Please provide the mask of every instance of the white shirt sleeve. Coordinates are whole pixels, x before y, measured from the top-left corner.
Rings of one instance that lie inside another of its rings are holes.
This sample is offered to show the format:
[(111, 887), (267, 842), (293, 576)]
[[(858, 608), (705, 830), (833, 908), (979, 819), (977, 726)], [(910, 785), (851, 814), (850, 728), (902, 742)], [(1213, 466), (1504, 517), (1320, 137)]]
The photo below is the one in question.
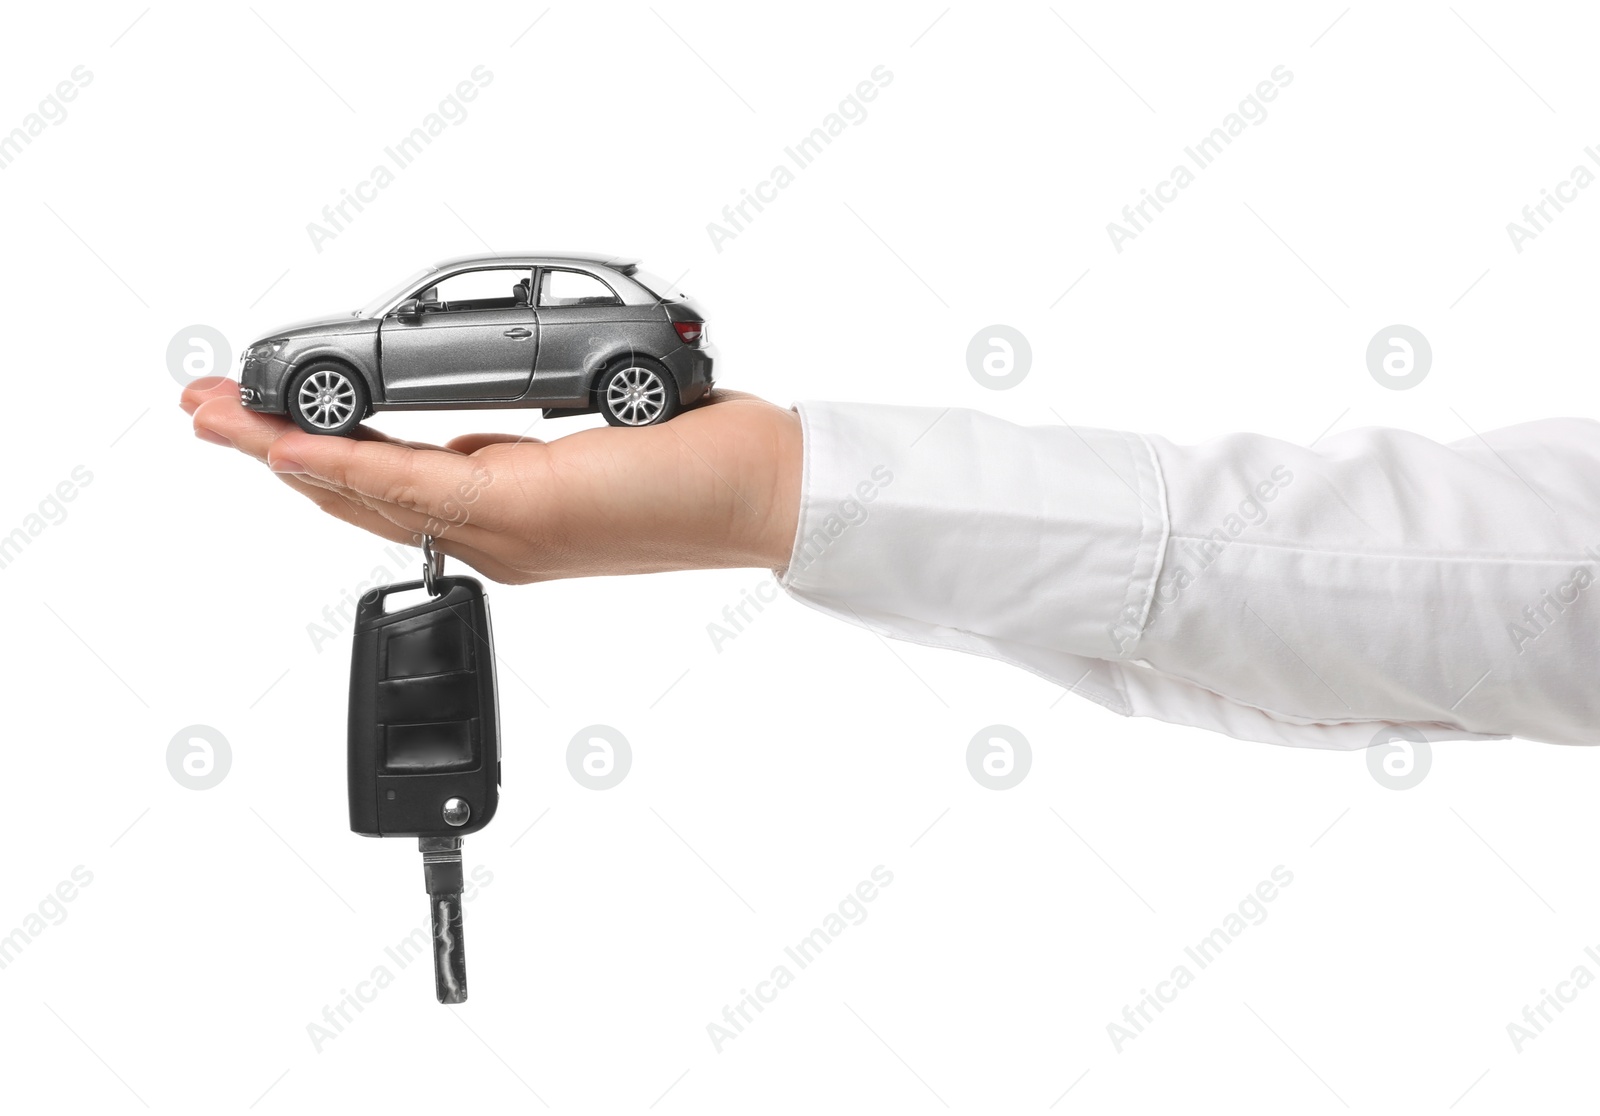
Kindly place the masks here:
[(1118, 712), (1219, 731), (1243, 739), (1304, 746), (1359, 749), (1403, 726), (1429, 740), (1516, 736), (1557, 743), (1600, 744), (1600, 538), (1600, 423), (1551, 418), (1444, 445), (1402, 430), (1358, 429), (1327, 437), (1312, 449), (1245, 433), (1186, 448), (1157, 437), (1060, 425), (1023, 427), (972, 411), (807, 402), (801, 405), (805, 461), (801, 512), (791, 562), (779, 582), (806, 604), (894, 638), (985, 655), (1023, 667)]

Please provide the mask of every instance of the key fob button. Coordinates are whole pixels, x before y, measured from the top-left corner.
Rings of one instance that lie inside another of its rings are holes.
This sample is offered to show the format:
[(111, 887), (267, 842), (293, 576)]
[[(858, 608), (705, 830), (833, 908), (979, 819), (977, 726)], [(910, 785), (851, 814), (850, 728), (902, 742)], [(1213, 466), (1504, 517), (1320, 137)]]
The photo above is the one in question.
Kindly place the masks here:
[(467, 670), (471, 667), (471, 649), (466, 641), (470, 636), (463, 624), (441, 624), (424, 615), (409, 624), (393, 624), (385, 640), (385, 660), (384, 677), (390, 680), (435, 675)]
[(470, 770), (478, 765), (479, 750), (476, 745), (473, 721), (451, 721), (441, 723), (388, 726), (385, 736), (384, 772), (400, 774)]

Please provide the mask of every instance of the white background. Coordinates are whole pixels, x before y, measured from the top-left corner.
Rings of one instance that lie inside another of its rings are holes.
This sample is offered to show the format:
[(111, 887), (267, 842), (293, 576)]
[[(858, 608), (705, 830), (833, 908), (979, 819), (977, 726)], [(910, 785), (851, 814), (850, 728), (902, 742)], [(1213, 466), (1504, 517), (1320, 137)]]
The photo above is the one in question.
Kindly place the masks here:
[[(93, 81), (0, 175), (7, 429), (0, 535), (20, 525), (77, 465), (94, 479), (0, 576), (8, 607), (3, 935), (82, 864), (94, 878), (0, 974), (0, 1088), (6, 1110), (167, 1111), (662, 1111), (1168, 1111), (1204, 1101), (1239, 1112), (1567, 1110), (1592, 1091), (1600, 991), (1586, 991), (1518, 1054), (1506, 1027), (1600, 944), (1594, 752), (1514, 742), (1442, 744), (1414, 790), (1386, 789), (1356, 754), (1280, 749), (1114, 715), (1002, 664), (878, 639), (782, 599), (718, 652), (706, 628), (768, 574), (734, 571), (492, 589), (500, 651), (506, 782), (499, 819), (465, 848), (493, 877), (466, 908), (471, 1002), (439, 1007), (425, 964), (407, 967), (319, 1051), (307, 1030), (426, 916), (413, 844), (359, 840), (345, 827), (345, 638), (314, 646), (307, 627), (388, 559), (382, 545), (315, 511), (251, 461), (193, 439), (165, 359), (170, 339), (195, 323), (219, 328), (237, 348), (282, 322), (357, 305), (427, 261), (492, 248), (586, 248), (638, 255), (708, 307), (724, 385), (766, 395), (985, 408), (1013, 419), (1156, 431), (1183, 442), (1246, 428), (1308, 444), (1330, 428), (1394, 424), (1449, 441), (1508, 422), (1594, 411), (1593, 264), (1600, 189), (1589, 189), (1519, 254), (1505, 229), (1600, 141), (1591, 16), (1577, 6), (1405, 5), (809, 5), (258, 5), (28, 5), (7, 13), (0, 132), (18, 124), (79, 64)], [(1120, 254), (1105, 228), (1280, 64), (1294, 79), (1239, 140)], [(868, 112), (720, 253), (705, 229), (880, 64), (894, 75)], [(854, 925), (719, 1054), (706, 1028), (880, 864), (894, 879)], [(1280, 864), (1294, 875), (1267, 913), (1119, 1054), (1106, 1029)], [(319, 253), (305, 231), (480, 64), (494, 75), (468, 112)], [(1395, 322), (1428, 335), (1434, 370), (1412, 391), (1385, 391), (1365, 369), (1367, 340)], [(589, 724), (613, 725), (632, 744), (633, 769), (614, 790), (586, 790), (567, 773), (567, 743)], [(967, 342), (994, 322), (1023, 330), (1035, 360), (1020, 387), (996, 393), (968, 375)], [(1014, 790), (985, 790), (967, 771), (968, 740), (994, 722), (1028, 737), (1033, 767)], [(168, 742), (195, 723), (224, 734), (233, 767), (213, 790), (186, 790), (167, 771)], [(473, 429), (523, 430), (531, 414), (378, 416), (383, 430), (436, 441)]]

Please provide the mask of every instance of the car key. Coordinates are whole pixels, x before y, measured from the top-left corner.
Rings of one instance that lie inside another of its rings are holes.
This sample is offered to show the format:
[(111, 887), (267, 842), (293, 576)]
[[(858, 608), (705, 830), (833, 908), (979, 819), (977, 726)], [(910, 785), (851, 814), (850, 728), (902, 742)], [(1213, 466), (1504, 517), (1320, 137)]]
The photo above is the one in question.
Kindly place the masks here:
[[(467, 1000), (462, 913), (462, 837), (483, 828), (497, 811), (500, 764), (497, 688), (491, 624), (483, 585), (472, 577), (443, 577), (441, 560), (426, 538), (424, 580), (378, 588), (360, 598), (354, 630), (348, 729), (348, 786), (351, 829), (362, 836), (417, 837), (423, 860), (425, 888), (429, 896), (437, 999), (444, 1004)], [(429, 595), (418, 603), (388, 611), (389, 597), (421, 588)]]

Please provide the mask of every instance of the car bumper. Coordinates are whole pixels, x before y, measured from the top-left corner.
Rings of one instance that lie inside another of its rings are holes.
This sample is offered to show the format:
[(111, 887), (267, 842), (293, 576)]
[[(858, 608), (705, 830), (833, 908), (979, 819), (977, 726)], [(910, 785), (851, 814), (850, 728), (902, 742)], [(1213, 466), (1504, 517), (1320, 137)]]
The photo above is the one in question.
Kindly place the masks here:
[(712, 389), (717, 351), (709, 345), (704, 348), (692, 348), (684, 346), (667, 358), (665, 362), (677, 381), (681, 403), (693, 403)]
[(272, 358), (260, 359), (245, 359), (241, 361), (239, 378), (241, 403), (245, 408), (266, 413), (285, 413), (286, 409), (283, 393), (287, 367), (283, 361)]

